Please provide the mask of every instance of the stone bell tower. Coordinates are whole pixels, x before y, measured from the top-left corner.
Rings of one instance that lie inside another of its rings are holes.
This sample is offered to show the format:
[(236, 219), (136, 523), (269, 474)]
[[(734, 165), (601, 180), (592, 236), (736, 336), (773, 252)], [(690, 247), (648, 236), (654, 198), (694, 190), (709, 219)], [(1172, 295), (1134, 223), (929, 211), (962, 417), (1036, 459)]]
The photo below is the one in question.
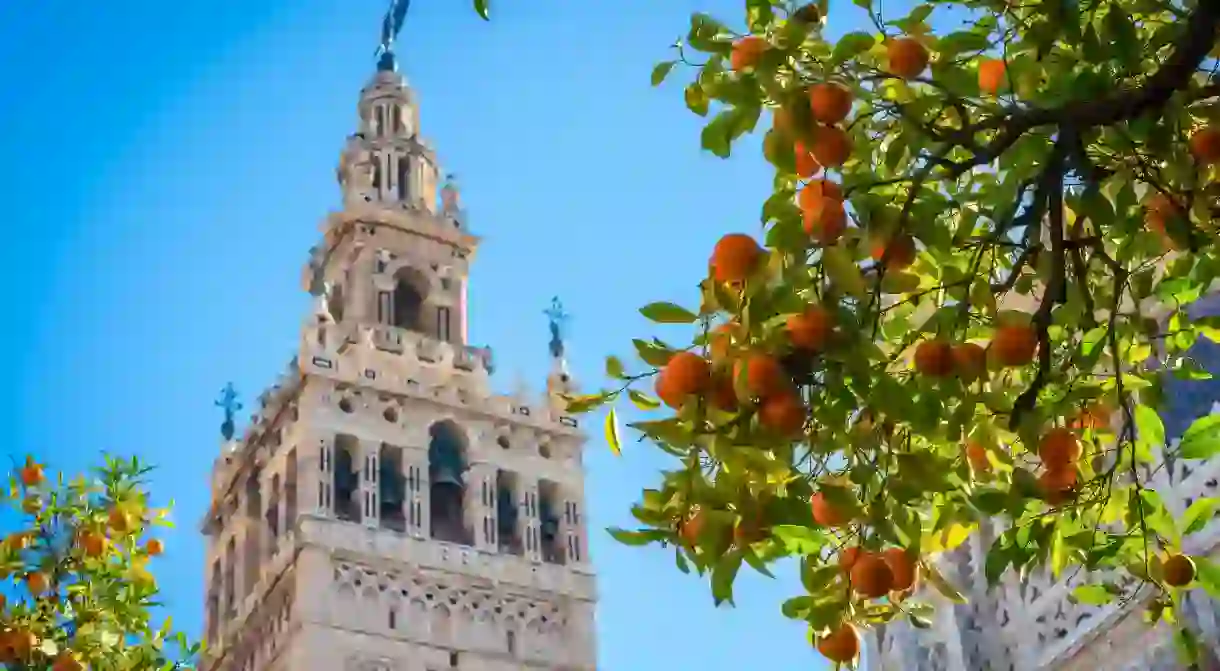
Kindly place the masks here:
[[(437, 193), (440, 171), (434, 151), (420, 138), (417, 102), (387, 49), (360, 98), (358, 130), (346, 142), (338, 170), (344, 205), (322, 223), (322, 242), (313, 249), (303, 279), (316, 300), (303, 325), (299, 351), (279, 383), (263, 394), (243, 436), (229, 431), (212, 475), (212, 504), (203, 526), (207, 539), (206, 671), (490, 671), (595, 669), (594, 576), (587, 549), (582, 452), (585, 436), (550, 393), (539, 398), (495, 395), (490, 391), (491, 351), (467, 343), (466, 278), (479, 239), (469, 233), (452, 180)], [(552, 353), (562, 350), (556, 318), (552, 317)], [(228, 415), (235, 406), (231, 392), (222, 401)]]

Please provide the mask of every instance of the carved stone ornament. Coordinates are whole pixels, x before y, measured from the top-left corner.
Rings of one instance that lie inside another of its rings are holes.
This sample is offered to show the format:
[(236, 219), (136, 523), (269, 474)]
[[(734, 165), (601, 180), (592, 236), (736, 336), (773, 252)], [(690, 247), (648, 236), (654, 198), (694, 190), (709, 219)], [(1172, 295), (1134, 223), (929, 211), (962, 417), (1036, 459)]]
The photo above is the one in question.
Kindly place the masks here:
[(344, 667), (345, 671), (399, 671), (400, 667), (394, 660), (387, 658), (370, 658), (356, 655), (349, 658)]

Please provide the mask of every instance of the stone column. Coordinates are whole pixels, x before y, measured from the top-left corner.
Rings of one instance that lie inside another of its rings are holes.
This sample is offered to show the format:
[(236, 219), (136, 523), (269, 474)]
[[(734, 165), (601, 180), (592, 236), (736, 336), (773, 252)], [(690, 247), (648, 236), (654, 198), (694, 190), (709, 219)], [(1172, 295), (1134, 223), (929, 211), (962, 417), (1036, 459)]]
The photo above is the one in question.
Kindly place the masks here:
[(520, 511), (518, 523), (524, 547), (524, 557), (534, 561), (541, 561), (541, 542), (539, 518), (539, 498), (538, 483), (536, 479), (527, 477), (519, 473), (519, 491)]
[(300, 490), (304, 495), (304, 507), (319, 516), (334, 517), (334, 494), (333, 487), (334, 465), (334, 434), (326, 434), (311, 441), (314, 446), (314, 453), (303, 457), (299, 462), (305, 467), (300, 469)]
[(494, 507), (496, 467), (483, 461), (472, 465), (465, 475), (465, 486), (464, 509), (466, 526), (472, 533), (473, 546), (481, 550), (495, 551)]
[(380, 444), (372, 441), (359, 441), (360, 474), (358, 490), (361, 508), (361, 520), (365, 527), (374, 528), (379, 527), (379, 474)]
[(408, 507), (405, 513), (407, 531), (411, 536), (424, 537), (430, 535), (429, 518), (429, 490), (427, 450), (407, 448), (402, 450), (402, 466), (406, 480), (406, 490), (403, 503)]

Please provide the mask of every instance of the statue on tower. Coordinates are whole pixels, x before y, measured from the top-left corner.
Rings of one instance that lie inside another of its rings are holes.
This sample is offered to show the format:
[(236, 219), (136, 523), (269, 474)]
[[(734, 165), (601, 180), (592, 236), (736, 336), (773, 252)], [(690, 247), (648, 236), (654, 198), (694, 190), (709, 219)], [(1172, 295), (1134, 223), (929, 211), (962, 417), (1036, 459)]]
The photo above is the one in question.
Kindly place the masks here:
[(379, 70), (393, 71), (395, 67), (394, 57), (392, 47), (397, 36), (401, 30), (410, 4), (410, 0), (391, 0), (391, 4), (384, 16), (378, 53), (379, 58), (378, 65)]
[(221, 425), (221, 434), (225, 441), (231, 441), (235, 433), (235, 414), (242, 409), (242, 405), (238, 400), (238, 395), (231, 381), (222, 390), (219, 398), (215, 401), (215, 405), (223, 409), (224, 415), (224, 419)]
[(548, 317), (551, 336), (549, 348), (553, 358), (559, 360), (563, 359), (565, 354), (565, 347), (563, 337), (563, 328), (571, 317), (565, 311), (560, 298), (556, 296), (552, 298), (550, 308), (543, 313)]

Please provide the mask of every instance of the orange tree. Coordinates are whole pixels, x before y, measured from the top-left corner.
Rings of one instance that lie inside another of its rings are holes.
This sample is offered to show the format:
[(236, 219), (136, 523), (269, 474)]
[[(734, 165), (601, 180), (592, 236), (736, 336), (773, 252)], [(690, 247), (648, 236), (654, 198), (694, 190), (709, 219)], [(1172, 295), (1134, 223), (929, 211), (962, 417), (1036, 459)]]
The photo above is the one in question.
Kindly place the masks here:
[(173, 632), (168, 618), (161, 627), (155, 624), (149, 610), (157, 605), (158, 586), (148, 570), (149, 559), (162, 553), (163, 542), (149, 534), (152, 525), (168, 525), (167, 510), (150, 508), (143, 478), (150, 469), (137, 461), (106, 457), (104, 465), (88, 476), (66, 481), (62, 475), (48, 479), (43, 467), (30, 458), (16, 469), (7, 492), (21, 522), (0, 543), (0, 570), (12, 583), (0, 598), (0, 668), (13, 670), (106, 671), (183, 668), (198, 653), (198, 646), (187, 642), (183, 634)]
[[(1200, 587), (1220, 597), (1220, 567), (1183, 549), (1214, 516), (1217, 500), (1204, 498), (1176, 517), (1147, 482), (1167, 458), (1206, 459), (1220, 452), (1220, 416), (1201, 418), (1168, 450), (1159, 413), (1165, 376), (1206, 377), (1185, 352), (1201, 336), (1220, 341), (1220, 320), (1190, 317), (1185, 308), (1220, 276), (1217, 240), (1220, 81), (1213, 77), (1220, 3), (1215, 0), (959, 0), (917, 4), (906, 17), (887, 16), (870, 0), (836, 6), (836, 21), (856, 13), (870, 29), (827, 39), (824, 3), (800, 6), (783, 0), (746, 0), (741, 32), (697, 13), (673, 60), (655, 66), (654, 86), (679, 69), (694, 69), (683, 96), (690, 111), (710, 119), (701, 133), (702, 149), (728, 159), (736, 141), (770, 119), (761, 147), (774, 172), (773, 193), (762, 205), (762, 234), (728, 233), (711, 248), (708, 269), (688, 307), (656, 302), (641, 309), (655, 323), (689, 325), (690, 341), (634, 340), (639, 365), (607, 360), (612, 389), (570, 399), (573, 411), (588, 411), (624, 397), (658, 416), (631, 425), (676, 462), (631, 510), (643, 528), (611, 531), (621, 543), (674, 547), (678, 568), (708, 574), (716, 602), (731, 601), (734, 578), (743, 562), (764, 573), (780, 558), (798, 557), (804, 592), (783, 604), (784, 615), (808, 622), (812, 641), (832, 661), (854, 664), (860, 650), (858, 628), (905, 617), (924, 625), (929, 609), (913, 591), (921, 576), (950, 600), (963, 598), (930, 561), (992, 517), (1002, 525), (984, 564), (992, 582), (1008, 570), (1087, 571), (1095, 580), (1073, 593), (1081, 601), (1136, 600), (1153, 620), (1174, 620), (1184, 590)], [(613, 407), (605, 425), (612, 450), (621, 444)], [(951, 33), (930, 28), (933, 13), (962, 26)], [(1193, 655), (1191, 628), (1183, 625), (1178, 640)]]

